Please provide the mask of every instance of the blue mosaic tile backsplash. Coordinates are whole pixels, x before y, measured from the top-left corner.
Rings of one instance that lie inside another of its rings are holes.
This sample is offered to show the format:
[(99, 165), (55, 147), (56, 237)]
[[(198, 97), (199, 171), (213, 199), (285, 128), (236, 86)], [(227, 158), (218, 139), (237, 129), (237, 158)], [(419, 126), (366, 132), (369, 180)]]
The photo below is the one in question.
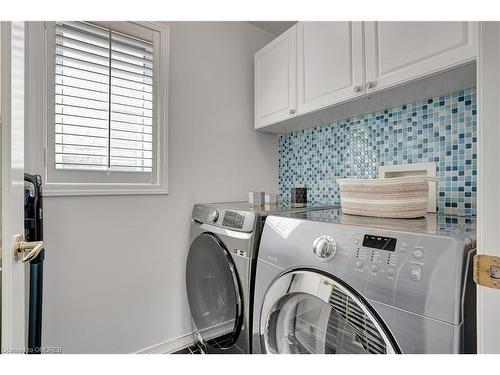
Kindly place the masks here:
[(308, 187), (308, 202), (318, 204), (340, 204), (340, 199), (336, 178), (378, 178), (378, 166), (401, 164), (436, 162), (439, 180), (437, 203), (438, 212), (454, 215), (467, 216), (476, 214), (477, 175), (477, 109), (475, 88), (470, 88), (389, 109), (363, 115), (308, 129), (280, 135), (279, 148), (279, 191), (281, 200), (289, 201), (291, 187)]

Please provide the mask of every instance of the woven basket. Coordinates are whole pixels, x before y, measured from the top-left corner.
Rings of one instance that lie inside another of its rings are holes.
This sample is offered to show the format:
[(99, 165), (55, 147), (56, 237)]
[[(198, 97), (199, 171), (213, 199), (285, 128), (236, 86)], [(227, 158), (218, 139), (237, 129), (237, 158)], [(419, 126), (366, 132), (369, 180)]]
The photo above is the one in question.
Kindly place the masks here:
[(436, 181), (439, 179), (431, 177), (410, 176), (408, 177), (403, 177), (380, 179), (337, 179), (340, 190), (342, 212), (346, 214), (377, 217), (392, 218), (415, 218), (424, 216), (427, 212), (428, 200), (428, 181)]

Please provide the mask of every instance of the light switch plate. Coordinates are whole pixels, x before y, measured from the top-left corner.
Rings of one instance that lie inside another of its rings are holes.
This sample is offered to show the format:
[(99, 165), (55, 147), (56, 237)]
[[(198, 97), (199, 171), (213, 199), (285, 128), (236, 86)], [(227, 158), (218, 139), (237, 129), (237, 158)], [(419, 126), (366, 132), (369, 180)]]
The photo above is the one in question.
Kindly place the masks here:
[[(404, 164), (380, 166), (379, 169), (379, 178), (388, 178), (412, 176), (419, 176), (436, 177), (436, 162), (430, 162), (428, 163)], [(427, 212), (432, 213), (436, 213), (437, 203), (437, 182), (429, 181), (429, 196)]]

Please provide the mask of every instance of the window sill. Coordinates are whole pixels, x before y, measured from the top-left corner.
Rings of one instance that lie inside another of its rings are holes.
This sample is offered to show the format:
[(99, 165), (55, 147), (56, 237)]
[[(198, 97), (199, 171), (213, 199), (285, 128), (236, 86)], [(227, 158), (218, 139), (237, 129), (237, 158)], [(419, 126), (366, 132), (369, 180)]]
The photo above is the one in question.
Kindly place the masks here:
[(159, 185), (143, 184), (74, 184), (63, 184), (47, 183), (43, 185), (43, 195), (47, 197), (54, 196), (86, 196), (137, 195), (155, 195), (168, 194), (168, 190), (167, 187)]

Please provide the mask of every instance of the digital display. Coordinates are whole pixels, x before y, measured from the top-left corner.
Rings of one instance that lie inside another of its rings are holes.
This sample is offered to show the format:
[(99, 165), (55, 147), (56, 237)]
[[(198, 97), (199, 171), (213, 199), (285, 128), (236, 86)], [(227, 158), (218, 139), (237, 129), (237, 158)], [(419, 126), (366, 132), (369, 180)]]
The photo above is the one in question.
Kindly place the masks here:
[(222, 225), (226, 227), (234, 228), (238, 229), (242, 229), (245, 217), (244, 215), (233, 211), (226, 211), (224, 215), (223, 221)]
[(363, 241), (363, 246), (365, 247), (383, 250), (390, 251), (395, 251), (396, 247), (397, 240), (395, 238), (391, 238), (373, 235), (365, 235)]

